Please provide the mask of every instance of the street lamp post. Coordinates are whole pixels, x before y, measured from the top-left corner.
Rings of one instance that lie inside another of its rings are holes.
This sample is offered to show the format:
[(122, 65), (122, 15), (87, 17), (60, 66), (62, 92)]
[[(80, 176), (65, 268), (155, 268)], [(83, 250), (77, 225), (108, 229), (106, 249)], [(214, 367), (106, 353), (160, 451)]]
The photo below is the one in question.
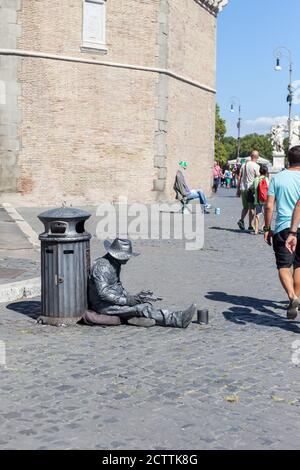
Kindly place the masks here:
[(238, 132), (238, 143), (237, 156), (238, 160), (240, 158), (241, 142), (241, 124), (242, 120), (241, 115), (241, 104), (239, 98), (235, 97), (234, 96), (231, 100), (231, 112), (233, 113), (235, 112), (235, 108), (237, 105), (239, 115), (237, 124)]
[(281, 58), (285, 56), (285, 52), (287, 52), (288, 57), (289, 61), (289, 78), (288, 91), (289, 93), (287, 97), (287, 101), (289, 104), (288, 130), (289, 138), (289, 148), (291, 147), (292, 137), (292, 115), (293, 93), (292, 80), (293, 68), (292, 55), (291, 51), (287, 47), (283, 46), (277, 48), (274, 52), (275, 53), (276, 61), (275, 71), (282, 71), (282, 67), (280, 62)]
[(218, 163), (220, 166), (221, 154), (221, 133), (219, 129), (218, 131)]

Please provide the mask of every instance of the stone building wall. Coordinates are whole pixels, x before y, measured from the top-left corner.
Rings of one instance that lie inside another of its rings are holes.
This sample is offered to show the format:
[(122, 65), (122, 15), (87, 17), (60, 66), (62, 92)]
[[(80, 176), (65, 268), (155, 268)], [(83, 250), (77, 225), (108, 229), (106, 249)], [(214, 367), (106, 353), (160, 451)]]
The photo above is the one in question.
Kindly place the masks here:
[[(180, 160), (186, 160), (190, 164), (187, 176), (189, 185), (195, 189), (201, 187), (209, 194), (211, 190), (211, 184), (214, 149), (215, 101), (215, 95), (191, 85), (170, 79), (169, 84), (169, 102), (167, 144), (167, 168), (166, 191), (169, 198), (173, 195), (173, 180)], [(194, 1), (186, 0), (172, 0), (170, 4), (169, 27), (169, 50), (168, 67), (173, 70), (211, 88), (215, 88), (216, 46), (216, 18)]]
[[(121, 195), (133, 200), (144, 200), (149, 203), (153, 198), (152, 189), (154, 176), (153, 157), (153, 125), (155, 105), (155, 81), (150, 73), (92, 65), (26, 58), (22, 62), (22, 70), (18, 78), (22, 84), (22, 149), (19, 156), (20, 176), (18, 190), (32, 199), (41, 198), (43, 203), (51, 202), (58, 203), (63, 199), (81, 202), (115, 201)], [(22, 38), (17, 45), (21, 49), (31, 49), (64, 55), (141, 65), (155, 65), (157, 0), (150, 0), (141, 2), (137, 0), (107, 1), (107, 54), (103, 55), (81, 52), (82, 36), (82, 2), (77, 0), (44, 0), (40, 1), (24, 0), (19, 16), (23, 31)]]
[[(20, 67), (21, 59), (13, 57), (4, 56), (0, 56), (0, 192), (15, 192), (17, 189), (17, 184), (19, 173), (17, 162), (20, 146), (19, 125), (21, 121), (21, 114), (18, 101), (21, 92), (21, 88), (18, 82), (18, 71)], [(0, 47), (11, 49), (17, 48), (17, 41), (21, 34), (21, 29), (17, 17), (17, 13), (21, 0), (0, 0)]]
[[(0, 192), (3, 198), (8, 191), (19, 192), (24, 203), (41, 204), (59, 204), (63, 199), (77, 204), (116, 201), (120, 195), (128, 197), (129, 201), (151, 202), (160, 199), (173, 199), (173, 180), (179, 159), (190, 160), (192, 169), (190, 180), (193, 186), (201, 184), (209, 192), (213, 151), (214, 115), (214, 93), (155, 70), (141, 70), (37, 58), (0, 55), (1, 64), (7, 64), (6, 87), (10, 78), (12, 85), (5, 105), (1, 105), (1, 83), (0, 88)], [(215, 84), (215, 34), (216, 16), (205, 7), (211, 0), (107, 0), (107, 18), (106, 22), (107, 52), (82, 51), (82, 0), (0, 0), (1, 14), (0, 29), (9, 28), (9, 42), (0, 37), (0, 49), (7, 48), (112, 63), (119, 63), (167, 70), (203, 84), (213, 89)], [(1, 139), (2, 134), (12, 136), (10, 140)]]

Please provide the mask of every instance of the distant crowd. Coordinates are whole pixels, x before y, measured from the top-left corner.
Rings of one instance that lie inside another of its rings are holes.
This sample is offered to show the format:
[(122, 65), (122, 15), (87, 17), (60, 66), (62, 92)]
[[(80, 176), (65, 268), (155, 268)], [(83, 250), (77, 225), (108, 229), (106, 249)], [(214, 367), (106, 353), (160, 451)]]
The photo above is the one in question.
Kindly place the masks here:
[[(288, 151), (288, 168), (281, 171), (269, 178), (267, 165), (259, 165), (259, 151), (253, 151), (250, 158), (242, 165), (238, 162), (232, 169), (229, 165), (222, 169), (216, 162), (214, 166), (214, 191), (217, 192), (219, 186), (236, 187), (236, 195), (241, 198), (242, 206), (241, 216), (237, 223), (239, 228), (242, 232), (246, 231), (245, 222), (246, 216), (249, 216), (248, 233), (263, 233), (265, 241), (268, 245), (273, 246), (280, 281), (289, 299), (289, 304), (287, 310), (287, 318), (294, 321), (298, 315), (300, 292), (300, 146), (295, 146)], [(264, 224), (259, 231), (259, 219), (262, 213), (264, 217)]]
[(219, 187), (225, 187), (228, 189), (233, 188), (237, 188), (240, 173), (242, 165), (239, 159), (237, 159), (236, 163), (232, 165), (228, 163), (222, 167), (215, 161), (214, 168), (214, 177), (213, 190), (216, 194)]
[(249, 212), (249, 224), (248, 231), (259, 234), (259, 223), (260, 215), (264, 213), (264, 207), (267, 201), (269, 182), (268, 166), (264, 165), (258, 165), (259, 152), (253, 150), (250, 160), (243, 164), (238, 158), (233, 165), (227, 163), (222, 169), (217, 162), (214, 163), (213, 176), (214, 180), (213, 187), (214, 192), (217, 193), (219, 187), (226, 187), (228, 190), (232, 188), (237, 189), (237, 196), (242, 198), (243, 210), (238, 225), (241, 230), (245, 230), (245, 217)]
[[(289, 300), (287, 311), (287, 318), (294, 321), (298, 315), (300, 292), (300, 145), (290, 148), (288, 155), (288, 167), (269, 178), (269, 167), (265, 164), (259, 164), (260, 156), (258, 151), (254, 150), (251, 155), (243, 164), (238, 158), (234, 164), (229, 163), (223, 168), (215, 161), (213, 171), (213, 189), (216, 194), (219, 187), (235, 188), (237, 197), (241, 198), (242, 212), (237, 224), (241, 232), (256, 234), (263, 233), (265, 242), (273, 248), (280, 281), (288, 296)], [(185, 178), (185, 174), (188, 164), (182, 161), (176, 175), (174, 187), (176, 197), (182, 204), (182, 213), (186, 212), (186, 206), (189, 201), (198, 198), (204, 213), (209, 213), (210, 206), (202, 189), (190, 189)], [(245, 220), (248, 215), (250, 223), (246, 231)], [(260, 228), (260, 218), (263, 214), (264, 220)]]

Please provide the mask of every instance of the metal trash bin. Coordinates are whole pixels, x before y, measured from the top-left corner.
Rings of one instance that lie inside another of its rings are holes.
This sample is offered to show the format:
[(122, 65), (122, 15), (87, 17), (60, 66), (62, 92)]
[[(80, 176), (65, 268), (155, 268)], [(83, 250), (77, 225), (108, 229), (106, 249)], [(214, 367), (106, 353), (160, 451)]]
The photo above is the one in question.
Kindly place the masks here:
[(84, 223), (90, 217), (90, 213), (71, 207), (63, 207), (44, 212), (38, 216), (45, 227), (45, 231), (38, 237), (41, 241), (41, 300), (42, 308), (41, 315), (38, 320), (41, 323), (55, 326), (76, 324), (82, 317), (87, 308), (87, 283), (90, 266), (90, 243), (91, 235), (85, 231)]

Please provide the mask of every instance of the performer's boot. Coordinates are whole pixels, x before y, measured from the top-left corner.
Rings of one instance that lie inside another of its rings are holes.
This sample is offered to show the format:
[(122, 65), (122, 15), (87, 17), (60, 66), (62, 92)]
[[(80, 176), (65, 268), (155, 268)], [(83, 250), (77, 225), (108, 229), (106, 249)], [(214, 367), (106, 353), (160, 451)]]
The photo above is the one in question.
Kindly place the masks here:
[(147, 312), (143, 311), (144, 315), (155, 320), (157, 325), (162, 326), (168, 327), (183, 328), (187, 328), (191, 322), (196, 312), (197, 308), (195, 304), (193, 304), (185, 310), (181, 311), (171, 312), (167, 310), (161, 309), (155, 309), (152, 307), (148, 307)]

